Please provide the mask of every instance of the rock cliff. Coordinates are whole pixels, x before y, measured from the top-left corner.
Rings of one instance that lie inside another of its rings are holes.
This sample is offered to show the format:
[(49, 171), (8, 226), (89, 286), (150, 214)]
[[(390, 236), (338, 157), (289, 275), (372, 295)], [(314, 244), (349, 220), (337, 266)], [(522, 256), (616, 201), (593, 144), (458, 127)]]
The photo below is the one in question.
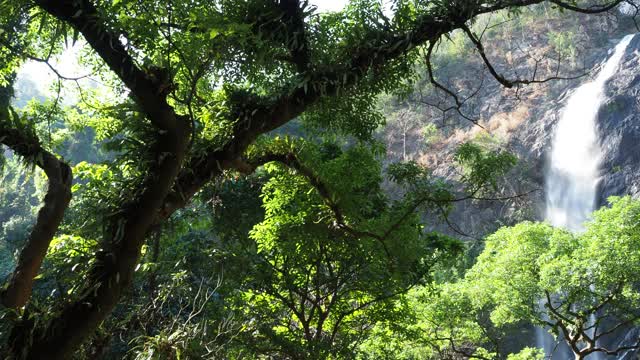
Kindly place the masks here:
[[(455, 113), (442, 114), (441, 110), (424, 104), (434, 104), (434, 92), (425, 81), (417, 91), (407, 99), (389, 106), (389, 123), (383, 134), (390, 158), (414, 160), (432, 169), (434, 174), (452, 181), (458, 180), (458, 171), (450, 165), (456, 146), (465, 141), (478, 141), (489, 147), (505, 149), (517, 155), (520, 163), (501, 183), (500, 196), (514, 197), (507, 201), (475, 201), (458, 204), (449, 217), (456, 230), (436, 219), (427, 219), (432, 225), (440, 230), (458, 235), (462, 232), (472, 239), (478, 239), (502, 226), (525, 220), (542, 220), (544, 216), (544, 176), (553, 130), (568, 97), (572, 91), (598, 73), (599, 67), (609, 56), (611, 48), (625, 35), (637, 30), (624, 20), (603, 24), (601, 20), (575, 15), (574, 23), (579, 23), (583, 32), (572, 38), (579, 42), (573, 60), (555, 62), (558, 50), (549, 44), (551, 34), (562, 32), (566, 22), (545, 20), (546, 25), (533, 20), (522, 32), (529, 32), (532, 36), (524, 37), (512, 30), (494, 34), (488, 42), (494, 44), (490, 57), (495, 60), (495, 66), (507, 76), (523, 78), (530, 77), (535, 66), (547, 68), (537, 77), (576, 77), (571, 79), (558, 79), (510, 90), (499, 85), (473, 56), (465, 57), (463, 63), (449, 63), (439, 69), (453, 68), (441, 82), (447, 83), (462, 96), (472, 90), (476, 94), (461, 109), (465, 116), (477, 121), (477, 126)], [(602, 142), (602, 178), (600, 185), (598, 205), (603, 206), (610, 195), (640, 194), (640, 97), (640, 36), (636, 36), (629, 46), (618, 71), (606, 86), (607, 100), (597, 119)], [(424, 129), (430, 124), (436, 125), (438, 135), (428, 140)], [(414, 116), (413, 123), (406, 119)]]

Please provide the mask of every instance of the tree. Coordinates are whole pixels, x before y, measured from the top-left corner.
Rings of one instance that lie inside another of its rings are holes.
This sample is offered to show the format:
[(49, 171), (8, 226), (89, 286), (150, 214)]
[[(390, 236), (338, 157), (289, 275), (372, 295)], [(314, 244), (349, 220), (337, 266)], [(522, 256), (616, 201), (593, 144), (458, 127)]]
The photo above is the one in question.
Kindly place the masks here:
[[(511, 0), (435, 2), (420, 3), (397, 1), (391, 19), (382, 14), (379, 2), (365, 0), (353, 2), (345, 12), (318, 16), (303, 0), (202, 2), (51, 0), (11, 0), (0, 3), (0, 71), (3, 87), (23, 60), (29, 59), (51, 65), (50, 60), (61, 51), (63, 43), (81, 38), (88, 50), (85, 59), (101, 79), (115, 89), (118, 96), (92, 101), (91, 89), (81, 88), (81, 96), (87, 99), (84, 114), (76, 114), (108, 141), (118, 157), (110, 165), (122, 176), (93, 208), (100, 217), (92, 218), (99, 242), (86, 277), (72, 299), (51, 315), (50, 321), (36, 321), (41, 314), (21, 310), (28, 303), (34, 278), (70, 201), (72, 175), (70, 167), (37, 135), (29, 114), (3, 109), (0, 115), (0, 137), (2, 143), (45, 171), (49, 181), (47, 196), (9, 283), (2, 295), (2, 304), (22, 314), (11, 331), (8, 351), (12, 357), (67, 359), (112, 311), (131, 284), (146, 237), (180, 208), (184, 208), (201, 188), (227, 171), (247, 169), (245, 152), (258, 138), (300, 116), (309, 125), (367, 139), (382, 120), (371, 99), (381, 91), (393, 92), (411, 73), (416, 54), (426, 48), (428, 58), (439, 40), (455, 29), (462, 29), (473, 41), (495, 78), (508, 87), (539, 81), (505, 78), (488, 61), (478, 39), (466, 25), (482, 14), (540, 3), (544, 0)], [(572, 1), (548, 0), (566, 10), (596, 13), (613, 9), (621, 0), (581, 8)], [(58, 98), (50, 104), (51, 112), (62, 109)], [(78, 82), (56, 72), (61, 81)], [(48, 123), (50, 115), (47, 110), (40, 118)]]
[[(381, 187), (380, 164), (366, 147), (358, 146), (342, 151), (339, 147), (328, 145), (315, 149), (307, 143), (303, 152), (286, 155), (281, 162), (264, 167), (270, 178), (263, 188), (265, 219), (253, 229), (251, 236), (256, 242), (257, 251), (242, 299), (252, 299), (240, 309), (256, 322), (242, 339), (244, 344), (252, 344), (256, 353), (292, 359), (320, 359), (353, 357), (355, 349), (376, 322), (394, 317), (396, 298), (424, 280), (435, 263), (456, 253), (462, 247), (458, 241), (435, 234), (423, 232), (415, 208), (431, 208), (433, 203), (448, 202), (447, 190), (443, 188), (438, 192), (437, 181), (420, 177), (424, 173), (415, 173), (409, 178), (395, 178), (405, 184), (422, 183), (412, 189), (412, 194), (395, 202), (386, 200)], [(432, 194), (437, 198), (413, 197), (417, 193)]]
[(407, 154), (407, 137), (410, 136), (410, 132), (416, 128), (420, 125), (420, 120), (415, 112), (409, 109), (406, 109), (396, 113), (391, 122), (392, 127), (395, 128), (394, 135), (399, 135), (401, 144), (402, 153), (401, 159), (404, 161), (408, 161)]
[(640, 338), (611, 348), (604, 346), (640, 320), (638, 305), (640, 290), (638, 286), (638, 220), (640, 216), (640, 202), (626, 198), (610, 198), (611, 208), (604, 208), (594, 213), (594, 217), (583, 234), (575, 234), (543, 224), (527, 222), (503, 229), (488, 237), (485, 249), (474, 266), (460, 282), (441, 286), (438, 292), (425, 295), (419, 302), (423, 303), (420, 330), (424, 331), (424, 341), (439, 350), (449, 349), (473, 358), (506, 357), (502, 341), (516, 325), (526, 322), (549, 329), (559, 340), (566, 343), (577, 359), (583, 359), (590, 354), (597, 353), (617, 356), (626, 351), (640, 348)]

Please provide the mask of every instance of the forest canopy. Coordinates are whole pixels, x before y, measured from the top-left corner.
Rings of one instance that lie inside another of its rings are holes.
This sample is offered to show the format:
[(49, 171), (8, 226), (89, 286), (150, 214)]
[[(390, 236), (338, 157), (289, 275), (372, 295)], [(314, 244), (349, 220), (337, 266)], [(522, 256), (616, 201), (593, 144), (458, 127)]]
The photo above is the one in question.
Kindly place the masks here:
[[(490, 141), (465, 141), (448, 160), (459, 176), (453, 183), (414, 161), (390, 161), (376, 132), (387, 123), (381, 97), (409, 98), (420, 83), (447, 99), (445, 108), (471, 124), (483, 127), (463, 108), (469, 99), (437, 77), (438, 65), (473, 54), (499, 85), (514, 90), (529, 85), (580, 77), (565, 66), (538, 72), (537, 63), (527, 77), (499, 68), (483, 46), (486, 29), (500, 26), (493, 14), (512, 21), (551, 11), (559, 20), (567, 13), (608, 16), (624, 3), (628, 10), (638, 9), (634, 1), (512, 0), (467, 1), (351, 0), (342, 11), (322, 12), (304, 0), (140, 1), (136, 0), (0, 0), (0, 275), (7, 275), (0, 291), (0, 355), (10, 359), (130, 358), (134, 359), (245, 358), (321, 359), (431, 357), (450, 351), (485, 359), (509, 356), (489, 344), (519, 321), (550, 327), (578, 353), (603, 352), (583, 327), (602, 302), (626, 326), (636, 321), (637, 293), (637, 201), (612, 198), (612, 208), (599, 211), (585, 233), (577, 235), (539, 223), (523, 223), (488, 236), (484, 250), (469, 272), (469, 243), (448, 217), (454, 205), (466, 201), (501, 201), (500, 186), (518, 158)], [(28, 62), (44, 64), (54, 73), (53, 90), (25, 102), (14, 99), (34, 87), (18, 87), (20, 69)], [(83, 75), (72, 77), (57, 70), (56, 60), (71, 47), (77, 48)], [(425, 224), (425, 217), (450, 226), (454, 233), (446, 234)], [(447, 44), (460, 35), (471, 45), (465, 50)], [(547, 298), (545, 317), (530, 301)], [(424, 127), (425, 140), (435, 141), (435, 129)], [(567, 39), (554, 37), (557, 48), (565, 50)], [(525, 349), (518, 357), (537, 356), (538, 350)], [(588, 279), (573, 274), (568, 268), (583, 269)], [(401, 128), (412, 119), (397, 117)], [(447, 338), (429, 337), (442, 331)]]

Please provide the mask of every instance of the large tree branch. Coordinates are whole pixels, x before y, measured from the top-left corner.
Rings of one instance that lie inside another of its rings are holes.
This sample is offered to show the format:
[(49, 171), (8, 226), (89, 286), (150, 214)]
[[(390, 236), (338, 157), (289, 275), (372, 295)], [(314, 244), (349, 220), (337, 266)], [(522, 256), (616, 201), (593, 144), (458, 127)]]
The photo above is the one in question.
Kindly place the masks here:
[[(555, 75), (541, 79), (536, 79), (537, 66), (536, 62), (536, 69), (534, 69), (534, 76), (530, 79), (522, 79), (518, 78), (514, 79), (508, 79), (497, 71), (485, 53), (484, 46), (481, 41), (472, 31), (468, 26), (464, 25), (460, 27), (466, 34), (476, 48), (489, 72), (500, 84), (507, 88), (512, 88), (517, 85), (542, 84), (554, 80), (574, 80), (585, 76), (587, 73), (580, 74), (576, 76), (568, 77), (564, 77), (558, 76), (559, 70), (559, 66), (557, 67)], [(456, 98), (453, 92), (439, 85), (439, 88)], [(456, 99), (456, 103), (460, 106), (460, 104)]]
[[(386, 64), (427, 43), (434, 44), (442, 35), (463, 27), (469, 21), (479, 15), (513, 7), (520, 7), (541, 3), (546, 0), (503, 0), (490, 5), (479, 5), (470, 3), (463, 9), (451, 8), (443, 13), (434, 12), (421, 15), (415, 22), (412, 30), (399, 33), (384, 29), (374, 36), (378, 40), (349, 51), (350, 56), (328, 70), (311, 72), (306, 72), (305, 81), (296, 80), (290, 88), (280, 91), (280, 95), (273, 95), (245, 104), (235, 110), (236, 118), (240, 119), (235, 126), (233, 139), (220, 150), (214, 150), (205, 155), (191, 159), (179, 177), (173, 191), (168, 197), (158, 217), (158, 221), (167, 218), (177, 209), (185, 206), (191, 197), (207, 183), (225, 170), (237, 168), (241, 164), (238, 160), (248, 145), (254, 141), (256, 137), (279, 127), (295, 118), (318, 102), (321, 98), (335, 96), (357, 85), (361, 79), (371, 74), (376, 78)], [(619, 4), (620, 0), (598, 8), (600, 12), (607, 11)]]
[[(236, 109), (235, 114), (239, 120), (235, 126), (233, 139), (221, 150), (212, 151), (206, 155), (191, 159), (179, 177), (173, 192), (168, 196), (163, 208), (159, 215), (159, 219), (167, 218), (177, 209), (183, 207), (198, 190), (213, 178), (221, 174), (224, 170), (236, 168), (240, 164), (238, 160), (246, 148), (250, 144), (260, 135), (275, 129), (294, 119), (316, 103), (323, 97), (331, 97), (354, 87), (363, 78), (372, 72), (376, 75), (389, 62), (403, 56), (408, 52), (425, 43), (435, 41), (443, 34), (451, 31), (461, 26), (451, 19), (460, 16), (454, 11), (449, 18), (426, 14), (418, 19), (413, 30), (398, 34), (390, 31), (384, 31), (377, 35), (378, 40), (371, 44), (363, 45), (350, 52), (350, 57), (329, 70), (307, 73), (303, 82), (296, 80), (289, 89), (281, 90), (274, 100), (258, 100)], [(516, 3), (536, 3), (544, 0), (514, 1)]]
[(176, 122), (173, 110), (166, 101), (166, 94), (162, 90), (167, 88), (169, 79), (160, 69), (150, 69), (146, 71), (137, 66), (133, 58), (121, 41), (121, 33), (108, 27), (102, 19), (102, 16), (91, 0), (65, 0), (61, 1), (47, 0), (35, 0), (36, 4), (56, 18), (71, 25), (83, 35), (85, 39), (96, 52), (131, 91), (133, 97), (155, 126), (164, 130), (170, 130), (174, 127)]
[(584, 8), (578, 6), (566, 1), (558, 0), (547, 0), (550, 2), (564, 9), (576, 12), (588, 14), (596, 14), (606, 12), (613, 9), (622, 3), (628, 0), (618, 0), (610, 1), (604, 4), (597, 4)]
[(29, 349), (28, 359), (66, 359), (98, 326), (117, 304), (122, 294), (131, 282), (144, 240), (164, 199), (171, 188), (184, 160), (191, 130), (186, 117), (177, 115), (166, 101), (167, 94), (162, 90), (168, 80), (160, 72), (148, 73), (138, 68), (119, 39), (118, 32), (110, 29), (92, 2), (87, 0), (67, 0), (63, 1), (37, 0), (36, 3), (53, 16), (70, 24), (80, 32), (95, 51), (120, 78), (131, 91), (132, 96), (157, 130), (157, 135), (152, 147), (155, 157), (151, 161), (146, 179), (142, 182), (137, 196), (120, 205), (120, 210), (116, 216), (111, 217), (101, 249), (96, 253), (95, 263), (90, 270), (85, 288), (77, 295), (76, 300), (68, 305), (44, 328), (36, 328), (34, 332), (27, 326), (19, 326), (14, 329), (12, 346), (14, 350), (22, 348)]
[(48, 178), (48, 188), (44, 199), (44, 203), (38, 213), (36, 222), (30, 233), (25, 246), (21, 250), (18, 258), (17, 265), (6, 286), (0, 293), (0, 301), (5, 307), (18, 310), (26, 304), (31, 294), (34, 280), (45, 256), (50, 243), (54, 236), (62, 220), (71, 198), (72, 171), (68, 165), (43, 148), (35, 134), (29, 134), (11, 126), (7, 117), (0, 114), (0, 142), (12, 149), (15, 153), (25, 158), (30, 159), (43, 170)]

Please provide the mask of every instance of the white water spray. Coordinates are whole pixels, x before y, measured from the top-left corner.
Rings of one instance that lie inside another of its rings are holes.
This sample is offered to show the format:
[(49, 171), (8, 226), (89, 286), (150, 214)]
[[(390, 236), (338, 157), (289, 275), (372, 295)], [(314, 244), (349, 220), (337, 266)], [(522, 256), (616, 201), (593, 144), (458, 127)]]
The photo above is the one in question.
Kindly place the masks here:
[(582, 230), (583, 223), (594, 209), (596, 196), (597, 184), (600, 178), (599, 169), (601, 158), (601, 150), (599, 146), (596, 124), (596, 118), (599, 110), (605, 99), (604, 94), (605, 84), (615, 73), (626, 48), (634, 35), (628, 35), (616, 46), (613, 54), (607, 61), (595, 80), (579, 87), (569, 98), (556, 127), (551, 149), (550, 164), (549, 170), (546, 175), (546, 218), (552, 225), (563, 227), (575, 231)]
[[(556, 126), (551, 149), (549, 169), (545, 177), (546, 187), (546, 218), (552, 225), (566, 228), (573, 231), (582, 231), (584, 223), (595, 207), (598, 183), (600, 179), (599, 169), (601, 160), (601, 150), (599, 145), (596, 122), (597, 114), (605, 99), (605, 84), (616, 72), (627, 47), (634, 35), (627, 35), (616, 46), (611, 57), (605, 63), (596, 79), (579, 87), (568, 99), (559, 121)], [(544, 348), (546, 354), (551, 356), (553, 341), (545, 329), (536, 329), (536, 346)], [(599, 359), (600, 355), (593, 354), (590, 359)]]

